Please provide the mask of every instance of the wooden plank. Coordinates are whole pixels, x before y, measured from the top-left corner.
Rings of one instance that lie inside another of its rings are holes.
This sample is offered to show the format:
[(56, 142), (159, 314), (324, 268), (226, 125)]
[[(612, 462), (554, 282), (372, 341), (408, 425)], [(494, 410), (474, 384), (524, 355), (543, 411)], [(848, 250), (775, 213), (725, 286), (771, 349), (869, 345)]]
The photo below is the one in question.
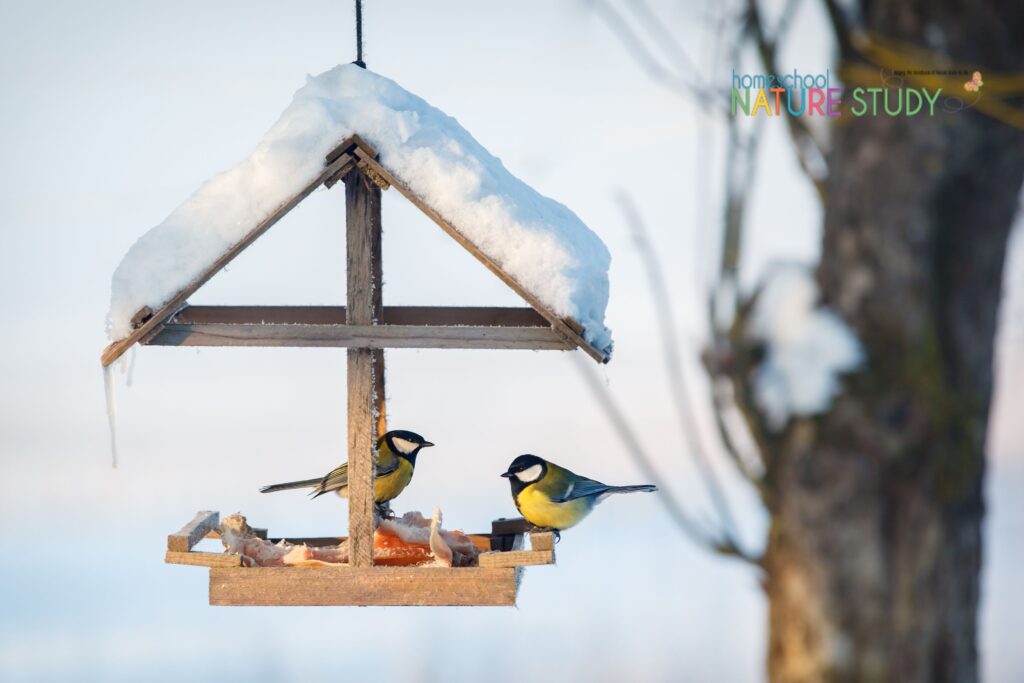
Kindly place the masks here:
[(212, 511), (201, 511), (196, 514), (192, 520), (175, 533), (167, 536), (167, 551), (187, 552), (211, 531), (219, 526), (219, 513)]
[[(377, 435), (379, 403), (377, 392), (383, 382), (383, 362), (379, 352), (364, 347), (348, 349), (348, 443), (350, 563), (354, 569), (373, 565), (373, 519), (374, 511), (373, 452)], [(369, 182), (360, 169), (354, 168), (344, 178), (346, 191), (347, 297), (346, 321), (348, 325), (373, 326), (380, 316), (382, 280), (380, 276), (381, 224), (381, 190)], [(374, 377), (381, 375), (379, 383)]]
[(101, 360), (103, 366), (108, 366), (114, 362), (136, 342), (150, 335), (185, 303), (186, 299), (243, 251), (329, 178), (344, 166), (353, 162), (352, 155), (344, 154), (323, 169), (321, 173), (296, 194), (286, 201), (256, 226), (243, 238), (223, 254), (198, 276), (185, 286), (148, 319), (125, 338), (112, 343), (105, 348)]
[(326, 537), (291, 537), (269, 538), (268, 541), (275, 544), (283, 540), (287, 543), (294, 545), (305, 545), (311, 547), (316, 547), (337, 546), (347, 540), (347, 537), (324, 536)]
[[(215, 528), (210, 530), (204, 538), (205, 539), (220, 539), (220, 529)], [(262, 539), (266, 541), (266, 528), (253, 528), (253, 533), (255, 533), (257, 539)]]
[[(355, 154), (422, 211), (494, 274), (511, 288), (547, 319), (554, 329), (601, 364), (607, 362), (610, 356), (606, 353), (593, 347), (564, 319), (555, 314), (516, 280), (479, 249), (457, 229), (449, 223), (371, 156), (357, 147)], [(573, 321), (574, 325), (581, 330), (579, 324)]]
[(479, 567), (484, 568), (492, 568), (501, 567), (505, 568), (553, 564), (555, 560), (553, 550), (524, 550), (514, 551), (492, 551), (479, 554)]
[(215, 567), (241, 567), (242, 564), (240, 556), (232, 554), (205, 552), (180, 552), (168, 550), (165, 555), (165, 563), (177, 564), (194, 566)]
[(324, 181), (324, 186), (329, 189), (342, 180), (346, 174), (350, 171), (354, 164), (350, 163), (344, 166), (329, 178)]
[(149, 306), (145, 306), (136, 312), (130, 320), (130, 324), (132, 328), (138, 327), (148, 320), (152, 315), (152, 311)]
[(492, 522), (492, 534), (497, 535), (511, 535), (531, 532), (535, 527), (524, 519), (525, 518), (500, 518)]
[(347, 138), (325, 156), (325, 164), (330, 165), (343, 154), (347, 153), (354, 154), (354, 149), (357, 147), (373, 158), (377, 158), (378, 154), (376, 150), (358, 134), (353, 134)]
[(257, 568), (215, 568), (210, 570), (209, 601), (211, 605), (370, 606), (514, 606), (517, 592), (516, 569), (506, 568), (382, 567), (307, 567)]
[(535, 532), (529, 534), (531, 549), (535, 551), (541, 551), (554, 550), (554, 534), (551, 532)]
[(498, 551), (522, 550), (524, 533), (534, 527), (521, 518), (508, 519), (502, 518), (492, 522), (491, 545), (490, 549)]
[[(547, 328), (551, 325), (534, 309), (527, 307), (448, 307), (426, 306), (383, 306), (379, 323), (389, 325), (513, 327), (536, 327)], [(342, 306), (210, 306), (186, 306), (169, 319), (168, 324), (189, 324), (204, 323), (227, 324), (294, 324), (317, 325), (342, 324), (346, 323), (346, 308)]]
[[(371, 322), (376, 325), (382, 322), (383, 312), (382, 228), (381, 191), (380, 187), (373, 187), (372, 191), (375, 204), (375, 208), (370, 216), (375, 222), (372, 233), (371, 258), (371, 276), (372, 280), (371, 303)], [(373, 389), (373, 411), (375, 422), (373, 434), (374, 442), (387, 431), (385, 371), (384, 348), (371, 350)], [(362, 140), (355, 136), (358, 145)]]
[(574, 346), (550, 328), (530, 327), (525, 328), (452, 326), (448, 327), (400, 325), (342, 325), (244, 324), (200, 323), (183, 325), (172, 323), (166, 325), (150, 339), (145, 341), (145, 345), (218, 347), (229, 346), (256, 347), (341, 347), (365, 349), (403, 348), (560, 350), (572, 350)]

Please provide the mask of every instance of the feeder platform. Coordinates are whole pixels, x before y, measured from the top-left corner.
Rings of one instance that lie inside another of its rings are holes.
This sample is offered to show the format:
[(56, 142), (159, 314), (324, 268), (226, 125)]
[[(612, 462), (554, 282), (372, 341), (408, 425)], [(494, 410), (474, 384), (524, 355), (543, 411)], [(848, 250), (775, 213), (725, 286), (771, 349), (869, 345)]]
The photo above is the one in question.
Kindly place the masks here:
[[(210, 569), (209, 604), (224, 606), (515, 606), (523, 567), (555, 563), (554, 540), (552, 532), (530, 532), (531, 526), (523, 519), (501, 519), (493, 521), (491, 533), (468, 535), (475, 545), (485, 550), (478, 555), (479, 565), (471, 567), (403, 566), (248, 567), (240, 555), (197, 551), (192, 548), (203, 538), (219, 538), (219, 512), (199, 513), (179, 531), (167, 537), (166, 563), (206, 567)], [(268, 538), (266, 530), (256, 529), (256, 535), (275, 543), (282, 539), (292, 544), (318, 547), (338, 545), (348, 539), (344, 537), (302, 537)], [(530, 549), (524, 549), (526, 535), (530, 537)]]

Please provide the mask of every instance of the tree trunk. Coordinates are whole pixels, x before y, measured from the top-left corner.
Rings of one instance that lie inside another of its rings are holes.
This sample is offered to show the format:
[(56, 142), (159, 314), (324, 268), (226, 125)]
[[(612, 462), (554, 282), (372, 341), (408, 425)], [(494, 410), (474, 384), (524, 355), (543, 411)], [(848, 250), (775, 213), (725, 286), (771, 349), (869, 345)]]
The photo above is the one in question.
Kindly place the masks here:
[[(984, 452), (992, 381), (993, 350), (1006, 244), (1024, 177), (1024, 139), (1020, 131), (972, 110), (944, 114), (937, 109), (934, 117), (841, 116), (834, 125), (819, 277), (824, 301), (843, 316), (863, 343), (867, 358), (865, 370), (846, 379), (846, 389), (826, 416), (792, 422), (771, 455), (765, 493), (772, 520), (765, 561), (770, 612), (769, 679), (777, 683), (832, 681), (977, 681), (980, 674), (976, 641), (982, 542)], [(1024, 12), (1017, 2), (976, 4), (939, 0), (879, 0), (864, 7), (866, 27), (890, 38), (919, 45), (993, 75), (1020, 71), (1024, 61)]]

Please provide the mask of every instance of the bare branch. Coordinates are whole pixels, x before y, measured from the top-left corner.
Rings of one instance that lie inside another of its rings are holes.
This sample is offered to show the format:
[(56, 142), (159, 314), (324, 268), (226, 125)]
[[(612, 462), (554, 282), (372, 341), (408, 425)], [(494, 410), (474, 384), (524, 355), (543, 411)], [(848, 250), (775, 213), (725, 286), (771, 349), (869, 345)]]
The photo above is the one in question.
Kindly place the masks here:
[(665, 28), (665, 24), (659, 19), (644, 0), (632, 0), (626, 4), (643, 26), (646, 31), (660, 44), (663, 50), (671, 55), (676, 62), (680, 70), (696, 74), (699, 70), (676, 38)]
[(717, 96), (715, 90), (710, 86), (695, 82), (665, 68), (640, 36), (632, 30), (623, 16), (609, 3), (604, 0), (591, 0), (592, 4), (599, 16), (608, 26), (639, 65), (654, 81), (668, 88), (677, 94), (689, 98), (704, 110), (717, 112), (721, 114), (728, 113), (724, 103), (724, 97)]
[[(727, 131), (722, 248), (718, 288), (709, 301), (708, 313), (713, 334), (711, 348), (706, 356), (706, 366), (714, 383), (724, 376), (733, 389), (728, 397), (717, 391), (718, 386), (712, 385), (712, 405), (717, 423), (723, 428), (723, 441), (729, 454), (742, 472), (746, 473), (748, 469), (727, 431), (725, 413), (732, 409), (742, 415), (756, 447), (762, 469), (766, 471), (769, 452), (758, 437), (756, 415), (745, 401), (745, 396), (737, 395), (737, 387), (742, 387), (742, 374), (747, 371), (737, 365), (742, 359), (737, 357), (738, 343), (735, 320), (740, 316), (736, 300), (739, 284), (739, 267), (748, 188), (752, 186), (757, 166), (757, 158), (764, 119), (759, 117), (754, 123), (753, 129), (744, 135), (737, 120), (731, 118)], [(730, 302), (730, 321), (725, 329), (720, 326), (718, 306), (723, 287), (733, 293)], [(759, 477), (754, 481), (759, 490), (763, 491), (763, 479)]]
[(622, 441), (628, 453), (646, 478), (659, 488), (658, 498), (679, 530), (693, 542), (717, 553), (736, 558), (760, 566), (760, 559), (742, 550), (730, 535), (726, 533), (717, 538), (710, 534), (691, 518), (659, 472), (619, 406), (591, 363), (574, 354), (573, 357), (589, 389)]
[(752, 464), (741, 453), (739, 445), (726, 417), (727, 411), (731, 408), (736, 409), (735, 400), (733, 396), (733, 386), (730, 380), (712, 376), (712, 390), (713, 412), (716, 424), (725, 449), (736, 467), (751, 484), (761, 492), (763, 488), (763, 456), (759, 448), (757, 455), (760, 460), (756, 466)]
[[(824, 178), (827, 174), (827, 166), (824, 148), (816, 139), (803, 117), (793, 116), (786, 116), (787, 127), (795, 149), (799, 165), (816, 190), (821, 200), (825, 200), (825, 187)], [(749, 29), (761, 61), (767, 73), (772, 74), (778, 73), (775, 57), (777, 41), (782, 36), (778, 34), (769, 39), (765, 31), (762, 18), (756, 0), (747, 0)], [(780, 22), (780, 30), (786, 30), (796, 1), (791, 0), (783, 14), (783, 18)], [(814, 170), (815, 163), (822, 168), (826, 169), (823, 174)], [(815, 154), (815, 160), (810, 159), (811, 153)]]
[(824, 0), (827, 11), (838, 49), (841, 61), (848, 59), (854, 54), (851, 38), (851, 33), (842, 9), (838, 4), (837, 0)]
[(618, 199), (644, 265), (652, 298), (657, 312), (656, 319), (659, 329), (663, 354), (671, 391), (689, 452), (708, 491), (713, 505), (728, 535), (735, 536), (737, 527), (723, 488), (700, 440), (699, 428), (687, 394), (688, 381), (680, 352), (684, 344), (675, 327), (672, 302), (659, 260), (651, 244), (647, 229), (634, 203), (626, 193), (620, 191)]

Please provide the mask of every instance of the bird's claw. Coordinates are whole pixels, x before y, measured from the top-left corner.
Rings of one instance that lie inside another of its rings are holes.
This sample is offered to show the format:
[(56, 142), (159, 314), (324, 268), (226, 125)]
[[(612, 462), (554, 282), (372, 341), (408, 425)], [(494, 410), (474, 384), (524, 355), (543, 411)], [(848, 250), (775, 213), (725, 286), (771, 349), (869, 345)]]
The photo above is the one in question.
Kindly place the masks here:
[(541, 533), (552, 533), (555, 539), (556, 545), (560, 540), (560, 531), (554, 528), (538, 527), (534, 526), (532, 532)]

